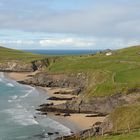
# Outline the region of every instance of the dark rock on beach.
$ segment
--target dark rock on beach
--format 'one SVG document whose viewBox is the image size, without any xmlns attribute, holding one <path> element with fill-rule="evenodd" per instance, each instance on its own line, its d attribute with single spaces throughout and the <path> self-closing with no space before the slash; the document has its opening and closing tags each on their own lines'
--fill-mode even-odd
<svg viewBox="0 0 140 140">
<path fill-rule="evenodd" d="M 63 116 L 65 117 L 70 116 L 71 116 L 70 113 L 65 113 Z"/>
<path fill-rule="evenodd" d="M 56 113 L 55 116 L 60 116 L 61 114 L 60 113 Z"/>
<path fill-rule="evenodd" d="M 50 136 L 54 134 L 55 133 L 50 132 L 46 133 Z"/>
<path fill-rule="evenodd" d="M 71 100 L 75 98 L 66 98 L 54 97 L 50 97 L 46 100 L 53 100 L 58 101 L 62 101 L 65 100 L 63 101 L 67 100 Z"/>
<path fill-rule="evenodd" d="M 59 135 L 59 132 L 55 132 L 56 135 Z"/>
<path fill-rule="evenodd" d="M 107 115 L 101 113 L 99 114 L 86 115 L 85 117 L 103 117 Z"/>
<path fill-rule="evenodd" d="M 52 103 L 48 103 L 40 105 L 40 107 L 47 106 L 51 106 L 55 104 Z"/>
</svg>

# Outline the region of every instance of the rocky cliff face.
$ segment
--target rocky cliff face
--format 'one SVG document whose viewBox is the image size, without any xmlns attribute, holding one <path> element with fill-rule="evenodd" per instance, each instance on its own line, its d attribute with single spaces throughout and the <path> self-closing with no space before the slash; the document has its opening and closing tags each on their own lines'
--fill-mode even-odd
<svg viewBox="0 0 140 140">
<path fill-rule="evenodd" d="M 43 72 L 41 73 L 36 74 L 33 78 L 28 79 L 24 81 L 22 81 L 19 83 L 33 85 L 37 86 L 50 87 L 56 87 L 67 88 L 71 88 L 75 89 L 76 94 L 78 94 L 83 91 L 85 87 L 87 82 L 86 77 L 86 75 L 82 73 L 76 74 L 78 75 L 73 74 L 69 75 L 61 74 L 48 74 Z"/>
<path fill-rule="evenodd" d="M 73 101 L 67 101 L 67 103 L 58 105 L 46 106 L 45 104 L 41 106 L 41 108 L 39 110 L 45 113 L 46 112 L 52 112 L 69 113 L 96 113 L 103 116 L 108 114 L 112 112 L 113 109 L 119 106 L 127 105 L 129 104 L 133 104 L 138 102 L 137 99 L 140 98 L 140 90 L 138 93 L 134 94 L 124 94 L 124 95 L 120 93 L 107 97 L 97 97 L 99 98 L 93 97 L 88 100 L 82 100 L 81 98 L 77 99 L 78 98 L 71 100 Z"/>
<path fill-rule="evenodd" d="M 13 61 L 11 62 L 0 63 L 0 71 L 5 71 L 3 72 L 7 71 L 11 71 L 12 73 L 12 71 L 17 72 L 27 72 L 34 71 L 32 64 L 33 63 L 26 64 L 19 62 L 21 63 Z"/>
<path fill-rule="evenodd" d="M 85 94 L 81 94 L 79 97 L 66 102 L 65 104 L 56 105 L 56 106 L 53 105 L 48 107 L 48 106 L 43 105 L 40 109 L 42 112 L 58 112 L 67 113 L 65 112 L 74 113 L 96 113 L 105 115 L 110 113 L 113 109 L 119 106 L 135 103 L 140 96 L 140 89 L 133 89 L 129 90 L 128 89 L 128 94 L 125 94 L 117 93 L 111 96 L 101 97 L 93 97 L 86 99 L 83 95 Z M 37 74 L 33 77 L 24 81 L 21 81 L 21 83 L 26 84 L 38 86 L 49 87 L 56 87 L 67 88 L 71 88 L 75 89 L 75 94 L 77 94 L 84 93 L 87 85 L 87 78 L 86 74 L 83 73 L 67 75 L 63 74 L 48 74 L 43 72 Z M 129 94 L 131 93 L 138 93 L 136 94 Z"/>
<path fill-rule="evenodd" d="M 47 66 L 49 65 L 47 60 L 39 60 L 33 61 L 29 63 L 25 63 L 20 61 L 14 60 L 10 60 L 12 61 L 8 60 L 10 61 L 0 62 L 0 71 L 7 72 L 7 71 L 10 72 L 30 72 L 35 71 L 42 68 L 43 67 Z"/>
</svg>

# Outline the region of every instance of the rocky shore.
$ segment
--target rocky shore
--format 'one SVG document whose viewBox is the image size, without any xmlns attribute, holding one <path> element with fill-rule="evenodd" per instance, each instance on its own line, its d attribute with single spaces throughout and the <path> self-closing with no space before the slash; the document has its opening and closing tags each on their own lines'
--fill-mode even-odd
<svg viewBox="0 0 140 140">
<path fill-rule="evenodd" d="M 60 94 L 64 95 L 66 94 L 77 95 L 77 97 L 65 98 L 66 97 L 61 98 L 57 97 L 50 97 L 49 100 L 66 100 L 68 101 L 64 104 L 48 106 L 42 105 L 41 111 L 48 111 L 53 112 L 56 110 L 61 111 L 59 112 L 64 112 L 83 113 L 96 113 L 106 115 L 110 113 L 113 109 L 119 106 L 131 104 L 135 103 L 137 99 L 139 96 L 140 89 L 129 89 L 127 93 L 125 94 L 118 93 L 111 95 L 113 96 L 97 97 L 91 97 L 88 99 L 86 99 L 83 97 L 87 82 L 86 75 L 82 73 L 80 73 L 77 75 L 71 75 L 57 74 L 59 75 L 53 74 L 42 73 L 38 73 L 31 78 L 29 78 L 23 81 L 19 81 L 20 83 L 34 86 L 38 86 L 55 88 L 57 87 L 61 88 L 65 88 L 74 89 L 68 92 L 62 91 L 56 92 L 53 94 Z M 136 94 L 131 94 L 131 93 L 135 93 Z"/>
<path fill-rule="evenodd" d="M 37 110 L 41 112 L 43 114 L 48 115 L 49 112 L 53 113 L 57 116 L 62 116 L 67 117 L 71 115 L 72 114 L 88 114 L 84 117 L 91 117 L 89 118 L 100 117 L 104 117 L 103 121 L 95 122 L 93 123 L 95 124 L 91 124 L 91 128 L 81 131 L 80 132 L 76 134 L 74 134 L 70 135 L 72 136 L 64 137 L 64 139 L 70 139 L 74 137 L 77 137 L 77 135 L 84 138 L 89 136 L 89 133 L 91 136 L 96 135 L 97 127 L 99 130 L 98 135 L 99 133 L 99 135 L 112 132 L 112 127 L 113 127 L 111 122 L 108 118 L 108 115 L 116 108 L 120 106 L 123 106 L 136 103 L 138 102 L 138 98 L 140 98 L 140 89 L 129 89 L 127 93 L 125 94 L 117 93 L 111 96 L 103 97 L 92 97 L 88 99 L 83 98 L 84 92 L 86 88 L 87 82 L 86 75 L 82 73 L 80 73 L 77 75 L 53 74 L 41 73 L 37 73 L 36 75 L 31 78 L 27 79 L 23 81 L 19 81 L 20 83 L 34 86 L 38 86 L 56 88 L 56 87 L 63 88 L 67 88 L 74 89 L 68 92 L 62 91 L 60 91 L 54 92 L 54 95 L 60 95 L 63 97 L 58 97 L 52 96 L 47 100 L 50 101 L 60 101 L 60 103 L 56 104 L 52 102 L 41 105 L 40 106 Z M 61 95 L 76 95 L 76 97 L 66 98 Z M 66 102 L 61 102 L 61 101 L 65 101 Z"/>
<path fill-rule="evenodd" d="M 73 134 L 70 136 L 63 137 L 64 140 L 81 138 L 85 138 L 89 136 L 100 135 L 106 134 L 111 132 L 113 127 L 112 122 L 109 120 L 108 115 L 116 108 L 120 106 L 123 106 L 136 103 L 138 102 L 138 98 L 140 98 L 140 89 L 130 89 L 129 88 L 128 93 L 125 94 L 117 93 L 111 96 L 101 97 L 92 97 L 87 99 L 83 98 L 87 83 L 87 78 L 85 74 L 81 73 L 77 74 L 78 75 L 53 74 L 49 74 L 42 72 L 37 72 L 29 76 L 30 74 L 26 75 L 27 77 L 21 80 L 18 80 L 19 83 L 34 86 L 40 86 L 44 88 L 44 89 L 49 87 L 50 88 L 49 92 L 54 91 L 50 94 L 50 98 L 47 99 L 46 104 L 41 104 L 37 110 L 41 112 L 41 114 L 45 115 L 49 115 L 49 113 L 53 113 L 53 117 L 57 119 L 57 117 L 71 118 L 67 120 L 69 121 L 70 120 L 75 121 L 75 119 L 72 119 L 75 113 L 76 114 L 81 115 L 80 120 L 82 115 L 85 121 L 86 119 L 84 118 L 89 118 L 89 120 L 93 120 L 88 122 L 91 123 L 90 128 L 89 126 L 85 129 Z M 57 138 L 59 139 L 57 140 L 61 139 L 63 138 Z M 79 119 L 78 117 L 76 121 Z"/>
</svg>

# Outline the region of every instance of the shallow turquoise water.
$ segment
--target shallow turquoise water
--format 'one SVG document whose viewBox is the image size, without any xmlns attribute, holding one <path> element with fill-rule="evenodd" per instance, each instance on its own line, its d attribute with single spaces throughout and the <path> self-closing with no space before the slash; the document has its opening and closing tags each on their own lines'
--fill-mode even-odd
<svg viewBox="0 0 140 140">
<path fill-rule="evenodd" d="M 5 77 L 3 73 L 0 73 L 0 140 L 48 140 L 53 139 L 59 136 L 66 135 L 70 134 L 70 129 L 51 119 L 44 116 L 39 115 L 37 111 L 35 109 L 42 103 L 46 102 L 47 95 L 43 93 L 41 94 L 42 91 L 38 90 L 37 89 L 32 87 L 19 84 L 16 82 L 12 80 Z M 50 132 L 54 133 L 53 135 L 49 137 L 46 133 Z M 59 135 L 55 133 L 55 132 L 59 132 Z M 38 118 L 34 118 L 35 115 Z"/>
</svg>

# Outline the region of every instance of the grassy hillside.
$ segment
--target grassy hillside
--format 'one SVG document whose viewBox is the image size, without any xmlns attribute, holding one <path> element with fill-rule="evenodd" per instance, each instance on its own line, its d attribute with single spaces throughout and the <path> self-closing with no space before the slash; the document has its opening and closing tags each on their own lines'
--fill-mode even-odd
<svg viewBox="0 0 140 140">
<path fill-rule="evenodd" d="M 74 74 L 81 73 L 86 73 L 88 78 L 87 88 L 85 94 L 87 96 L 108 96 L 120 92 L 125 93 L 131 88 L 140 88 L 140 46 L 131 47 L 115 51 L 112 56 L 106 56 L 105 53 L 99 53 L 95 55 L 72 56 L 68 56 L 50 57 L 51 61 L 49 66 L 44 70 L 49 73 L 57 73 L 55 74 L 63 73 L 67 74 L 76 73 Z M 120 107 L 115 109 L 110 115 L 110 119 L 113 124 L 113 132 L 129 129 L 127 128 L 135 129 L 140 128 L 140 105 L 136 103 L 136 105 Z M 30 62 L 34 60 L 43 59 L 44 56 L 11 49 L 0 47 L 0 62 L 8 61 L 13 60 L 18 60 L 22 62 Z M 91 140 L 140 140 L 140 132 L 135 132 L 126 135 L 112 136 L 102 137 L 90 139 Z"/>
<path fill-rule="evenodd" d="M 1 47 L 0 48 L 0 62 L 14 60 L 16 60 L 24 62 L 30 62 L 34 60 L 42 59 L 43 57 L 43 56 L 35 54 L 23 52 L 24 51 L 15 50 L 7 48 Z"/>
<path fill-rule="evenodd" d="M 45 71 L 49 73 L 63 73 L 67 74 L 72 73 L 86 73 L 88 77 L 88 83 L 86 93 L 86 95 L 93 96 L 104 96 L 111 95 L 117 92 L 121 92 L 125 93 L 130 88 L 140 87 L 140 46 L 133 46 L 135 47 L 131 47 L 115 51 L 113 55 L 109 56 L 106 56 L 105 53 L 99 53 L 95 55 L 72 56 L 68 56 L 50 57 L 51 60 L 55 60 L 50 62 L 51 63 L 49 67 L 47 67 Z M 9 49 L 1 47 L 0 48 L 0 62 L 12 60 L 18 60 L 24 62 L 31 62 L 31 61 L 40 59 L 44 58 L 44 56 L 30 53 L 28 53 L 21 51 Z"/>
<path fill-rule="evenodd" d="M 119 135 L 113 136 L 108 136 L 100 137 L 96 137 L 88 139 L 86 140 L 139 140 L 140 138 L 140 132 L 134 132 L 132 133 Z"/>
<path fill-rule="evenodd" d="M 140 87 L 140 46 L 133 46 L 135 47 L 131 47 L 119 50 L 114 52 L 114 54 L 110 56 L 107 56 L 103 53 L 94 55 L 84 56 L 71 56 L 59 57 L 55 62 L 51 64 L 49 68 L 46 69 L 47 72 L 52 73 L 77 73 L 82 72 L 87 73 L 89 81 L 88 83 L 87 94 L 93 96 L 104 96 L 113 94 L 117 92 L 126 92 L 129 88 L 133 87 Z"/>
<path fill-rule="evenodd" d="M 117 108 L 110 114 L 110 119 L 113 124 L 113 130 L 114 132 L 124 130 L 128 130 L 129 128 L 132 129 L 136 129 L 140 128 L 140 105 L 132 105 L 130 106 L 125 106 Z"/>
</svg>

